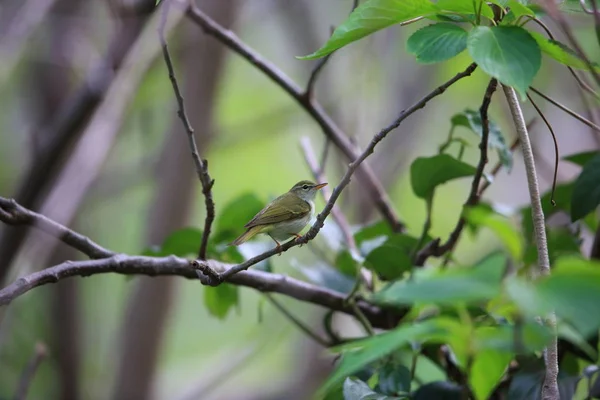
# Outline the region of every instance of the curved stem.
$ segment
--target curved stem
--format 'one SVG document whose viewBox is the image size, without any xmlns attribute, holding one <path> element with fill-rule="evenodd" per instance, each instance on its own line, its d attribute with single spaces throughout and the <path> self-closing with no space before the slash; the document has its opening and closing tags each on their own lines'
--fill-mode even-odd
<svg viewBox="0 0 600 400">
<path fill-rule="evenodd" d="M 550 263 L 546 235 L 544 213 L 543 213 L 532 148 L 522 111 L 515 90 L 511 87 L 502 85 L 519 138 L 523 155 L 532 209 L 533 224 L 538 254 L 539 273 L 543 276 L 550 275 Z M 544 351 L 544 355 L 546 366 L 546 374 L 542 389 L 542 399 L 559 399 L 557 379 L 558 373 L 557 346 L 556 336 L 554 336 Z M 556 330 L 556 318 L 554 313 L 550 313 L 546 318 L 546 322 L 554 332 Z"/>
</svg>

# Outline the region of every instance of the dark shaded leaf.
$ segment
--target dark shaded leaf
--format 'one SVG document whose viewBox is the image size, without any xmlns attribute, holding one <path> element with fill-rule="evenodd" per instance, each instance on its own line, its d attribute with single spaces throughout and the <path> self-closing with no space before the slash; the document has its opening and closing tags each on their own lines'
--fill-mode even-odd
<svg viewBox="0 0 600 400">
<path fill-rule="evenodd" d="M 375 249 L 368 254 L 365 261 L 365 266 L 374 271 L 384 280 L 394 280 L 403 276 L 404 273 L 411 270 L 412 266 L 412 257 L 401 248 L 387 244 L 387 243 Z"/>
<path fill-rule="evenodd" d="M 426 64 L 429 63 L 435 63 L 447 60 L 465 51 L 468 33 L 462 28 L 454 23 L 437 23 L 420 29 L 413 33 L 409 38 L 407 42 L 407 51 L 415 55 L 417 62 Z"/>
<path fill-rule="evenodd" d="M 436 187 L 451 180 L 474 175 L 476 171 L 476 168 L 453 157 L 447 154 L 441 154 L 430 157 L 419 157 L 412 162 L 410 170 L 412 188 L 416 196 L 425 199 L 432 195 Z"/>
<path fill-rule="evenodd" d="M 499 80 L 502 84 L 514 87 L 520 94 L 522 99 L 526 98 L 526 93 L 541 65 L 541 51 L 538 44 L 528 31 L 520 27 L 514 26 L 477 26 L 470 31 L 467 43 L 467 47 L 472 58 L 487 74 Z"/>
<path fill-rule="evenodd" d="M 459 385 L 451 382 L 438 381 L 422 385 L 412 396 L 412 400 L 429 400 L 433 399 L 440 400 L 462 400 L 464 395 L 463 390 Z"/>
<path fill-rule="evenodd" d="M 390 397 L 380 393 L 378 393 L 373 390 L 364 382 L 356 378 L 346 378 L 343 385 L 343 390 L 344 400 L 387 400 L 400 399 L 397 397 Z"/>
<path fill-rule="evenodd" d="M 402 365 L 396 365 L 393 363 L 388 363 L 379 370 L 378 383 L 375 389 L 379 392 L 388 395 L 396 395 L 400 393 L 405 393 L 410 391 L 411 379 L 410 369 Z"/>
<path fill-rule="evenodd" d="M 573 154 L 563 157 L 563 160 L 571 162 L 578 165 L 582 167 L 599 154 L 600 154 L 600 152 L 596 150 L 592 151 L 590 151 Z"/>
<path fill-rule="evenodd" d="M 600 153 L 586 163 L 578 178 L 575 180 L 571 201 L 571 220 L 576 221 L 581 218 L 594 211 L 600 202 Z"/>
<path fill-rule="evenodd" d="M 220 319 L 224 319 L 232 307 L 237 306 L 239 301 L 238 294 L 238 287 L 225 283 L 215 287 L 207 286 L 204 287 L 204 295 L 205 305 L 211 314 Z"/>
</svg>

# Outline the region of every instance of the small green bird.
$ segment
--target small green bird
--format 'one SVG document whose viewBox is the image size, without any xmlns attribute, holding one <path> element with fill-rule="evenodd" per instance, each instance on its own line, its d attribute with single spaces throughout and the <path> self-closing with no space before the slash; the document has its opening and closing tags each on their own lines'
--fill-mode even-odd
<svg viewBox="0 0 600 400">
<path fill-rule="evenodd" d="M 247 241 L 259 233 L 264 233 L 269 235 L 275 242 L 277 247 L 281 247 L 279 242 L 293 236 L 300 237 L 299 232 L 301 232 L 314 215 L 315 206 L 314 201 L 317 191 L 327 185 L 327 183 L 316 184 L 308 180 L 304 180 L 297 183 L 286 193 L 276 198 L 258 213 L 243 227 L 247 228 L 246 232 L 233 241 L 231 244 L 237 246 Z"/>
</svg>

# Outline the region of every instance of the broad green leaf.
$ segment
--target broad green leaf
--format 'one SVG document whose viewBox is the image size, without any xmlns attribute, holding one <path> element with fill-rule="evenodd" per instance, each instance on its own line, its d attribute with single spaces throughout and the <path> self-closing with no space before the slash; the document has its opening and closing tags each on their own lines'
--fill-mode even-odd
<svg viewBox="0 0 600 400">
<path fill-rule="evenodd" d="M 346 378 L 343 385 L 343 392 L 344 400 L 386 400 L 401 399 L 398 397 L 390 397 L 386 395 L 376 392 L 372 389 L 364 382 L 356 378 Z"/>
<path fill-rule="evenodd" d="M 543 53 L 564 65 L 579 69 L 587 69 L 587 65 L 583 59 L 579 57 L 575 51 L 571 49 L 566 45 L 558 41 L 546 38 L 545 36 L 537 32 L 529 31 L 538 44 Z M 596 71 L 600 71 L 600 67 L 598 65 L 594 65 Z"/>
<path fill-rule="evenodd" d="M 248 222 L 263 208 L 264 204 L 253 194 L 248 193 L 238 197 L 225 206 L 216 220 L 216 227 L 213 239 L 215 243 L 230 242 L 240 235 L 245 231 L 244 225 Z"/>
<path fill-rule="evenodd" d="M 325 393 L 330 388 L 343 379 L 354 374 L 368 364 L 372 362 L 380 359 L 395 350 L 407 345 L 412 341 L 425 340 L 435 333 L 439 334 L 441 330 L 434 318 L 423 322 L 402 325 L 395 329 L 387 332 L 363 339 L 360 339 L 338 347 L 332 350 L 343 352 L 341 360 L 335 370 L 319 390 L 320 393 Z"/>
<path fill-rule="evenodd" d="M 378 377 L 378 383 L 375 389 L 383 394 L 392 395 L 402 392 L 409 392 L 411 384 L 411 374 L 409 369 L 403 365 L 394 365 L 394 363 L 387 363 L 379 370 Z"/>
<path fill-rule="evenodd" d="M 316 59 L 327 55 L 338 49 L 373 33 L 390 26 L 399 23 L 418 17 L 436 13 L 436 7 L 428 0 L 368 0 L 353 11 L 346 21 L 336 28 L 328 41 L 318 50 L 312 54 L 302 57 L 297 57 L 300 59 Z"/>
<path fill-rule="evenodd" d="M 512 168 L 513 158 L 509 146 L 507 146 L 499 126 L 491 120 L 489 120 L 489 129 L 488 147 L 496 149 L 500 160 L 509 173 Z M 464 126 L 481 137 L 483 133 L 483 129 L 480 112 L 469 109 L 464 110 L 466 111 L 454 115 L 451 120 L 452 124 L 456 126 Z"/>
<path fill-rule="evenodd" d="M 600 154 L 599 154 L 586 163 L 578 178 L 575 180 L 571 201 L 571 220 L 576 221 L 584 217 L 588 214 L 595 210 L 600 202 Z"/>
<path fill-rule="evenodd" d="M 474 175 L 476 171 L 476 168 L 453 157 L 447 154 L 442 154 L 430 157 L 418 157 L 411 165 L 410 171 L 412 188 L 416 196 L 425 199 L 432 195 L 436 187 L 451 180 Z"/>
<path fill-rule="evenodd" d="M 412 400 L 429 400 L 433 399 L 454 400 L 462 400 L 464 397 L 464 390 L 458 385 L 454 383 L 445 381 L 437 381 L 423 385 L 417 389 L 411 397 Z"/>
<path fill-rule="evenodd" d="M 336 268 L 342 273 L 350 277 L 354 277 L 357 275 L 357 271 L 360 267 L 357 261 L 352 257 L 351 253 L 347 250 L 342 250 L 337 254 L 335 262 Z"/>
<path fill-rule="evenodd" d="M 467 303 L 491 299 L 499 293 L 502 277 L 506 268 L 506 259 L 501 253 L 497 253 L 492 256 L 488 257 L 478 264 L 472 267 L 454 267 L 448 270 L 433 270 L 419 274 L 415 273 L 412 279 L 394 283 L 385 289 L 373 295 L 373 300 L 379 303 L 400 306 L 418 303 L 431 303 L 453 305 L 457 303 Z"/>
<path fill-rule="evenodd" d="M 161 251 L 164 255 L 174 255 L 182 257 L 190 255 L 196 256 L 200 247 L 202 233 L 199 229 L 193 228 L 185 228 L 174 232 L 168 236 L 162 244 Z"/>
<path fill-rule="evenodd" d="M 377 238 L 384 237 L 392 236 L 393 232 L 389 224 L 385 221 L 381 221 L 376 223 L 364 226 L 353 235 L 358 246 L 359 246 L 365 241 Z"/>
<path fill-rule="evenodd" d="M 600 263 L 574 257 L 566 257 L 558 260 L 553 267 L 551 276 L 540 280 L 536 286 L 536 292 L 538 297 L 556 311 L 558 317 L 570 323 L 585 337 L 596 331 L 600 328 L 600 314 L 597 309 L 600 304 Z"/>
<path fill-rule="evenodd" d="M 528 31 L 522 28 L 514 26 L 497 26 L 493 27 L 479 26 L 471 29 L 467 42 L 467 47 L 472 58 L 487 74 L 499 80 L 502 84 L 514 87 L 520 94 L 522 99 L 526 99 L 526 93 L 541 65 L 541 52 L 538 44 Z"/>
<path fill-rule="evenodd" d="M 453 23 L 446 23 L 442 22 L 424 27 L 418 30 L 411 35 L 407 42 L 407 51 L 415 56 L 417 62 L 426 64 L 429 63 L 435 63 L 447 60 L 459 54 L 466 49 L 467 33 L 463 28 Z"/>
<path fill-rule="evenodd" d="M 542 350 L 552 336 L 550 330 L 546 327 L 539 324 L 534 319 L 521 323 L 518 327 L 513 324 L 505 324 L 494 326 L 481 326 L 476 329 L 475 334 L 475 338 L 473 346 L 476 352 L 491 350 L 511 355 L 516 352 L 524 352 L 531 353 Z M 518 343 L 515 342 L 518 338 Z"/>
<path fill-rule="evenodd" d="M 224 319 L 231 308 L 237 306 L 239 301 L 238 294 L 238 287 L 225 283 L 215 287 L 204 286 L 204 295 L 205 305 L 211 314 L 220 319 Z"/>
<path fill-rule="evenodd" d="M 510 20 L 515 20 L 522 16 L 535 16 L 535 13 L 528 7 L 515 0 L 511 0 L 507 2 L 507 6 L 511 9 L 509 13 L 503 20 L 503 21 L 508 18 Z"/>
<path fill-rule="evenodd" d="M 596 156 L 600 154 L 599 150 L 592 150 L 594 151 L 590 151 L 579 153 L 573 154 L 563 157 L 563 160 L 571 162 L 578 165 L 582 167 L 586 164 Z"/>
<path fill-rule="evenodd" d="M 436 4 L 440 11 L 450 11 L 461 14 L 476 14 L 481 5 L 481 15 L 486 17 L 490 19 L 494 19 L 494 14 L 492 9 L 485 1 L 479 0 L 474 1 L 472 0 L 438 0 Z"/>
<path fill-rule="evenodd" d="M 410 271 L 413 265 L 411 255 L 418 243 L 417 239 L 411 236 L 404 234 L 400 234 L 391 237 L 380 246 L 368 253 L 365 260 L 365 266 L 376 272 L 382 279 L 389 280 L 393 280 L 401 277 L 405 272 Z"/>
<path fill-rule="evenodd" d="M 469 378 L 469 383 L 477 400 L 486 400 L 497 385 L 504 374 L 512 358 L 511 354 L 500 352 L 496 350 L 485 349 L 475 354 L 471 367 Z"/>
<path fill-rule="evenodd" d="M 522 260 L 524 249 L 523 241 L 520 233 L 507 218 L 488 209 L 478 206 L 465 209 L 464 214 L 467 221 L 471 224 L 481 227 L 487 227 L 495 233 L 515 260 Z"/>
</svg>

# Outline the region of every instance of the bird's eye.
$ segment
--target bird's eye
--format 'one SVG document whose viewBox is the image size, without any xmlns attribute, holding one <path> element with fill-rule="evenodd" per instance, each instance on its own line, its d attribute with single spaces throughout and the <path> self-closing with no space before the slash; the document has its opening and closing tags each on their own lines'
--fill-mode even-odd
<svg viewBox="0 0 600 400">
<path fill-rule="evenodd" d="M 306 184 L 305 184 L 301 187 L 305 190 L 309 189 L 309 186 Z"/>
</svg>

